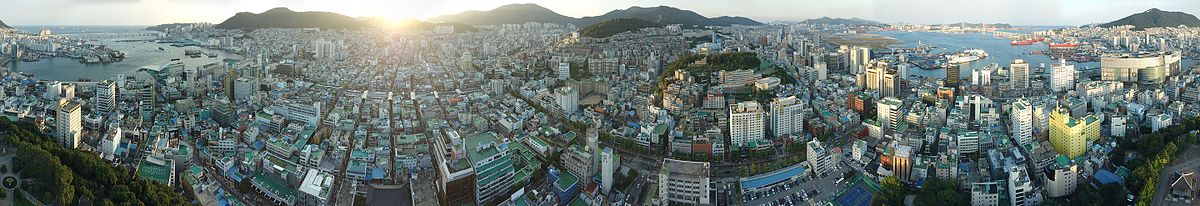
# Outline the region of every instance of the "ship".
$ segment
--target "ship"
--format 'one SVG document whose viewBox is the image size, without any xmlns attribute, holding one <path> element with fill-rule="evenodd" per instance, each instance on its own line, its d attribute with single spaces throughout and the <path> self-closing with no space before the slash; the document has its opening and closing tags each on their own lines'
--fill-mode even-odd
<svg viewBox="0 0 1200 206">
<path fill-rule="evenodd" d="M 964 51 L 944 56 L 947 60 L 948 64 L 954 64 L 967 63 L 979 60 L 987 57 L 988 55 L 985 50 L 977 49 L 970 49 Z"/>
<path fill-rule="evenodd" d="M 1015 40 L 1009 43 L 1012 45 L 1031 45 L 1040 42 L 1044 40 L 1044 38 L 1040 37 L 1036 38 L 1024 40 L 1020 40 L 1020 41 Z"/>
</svg>

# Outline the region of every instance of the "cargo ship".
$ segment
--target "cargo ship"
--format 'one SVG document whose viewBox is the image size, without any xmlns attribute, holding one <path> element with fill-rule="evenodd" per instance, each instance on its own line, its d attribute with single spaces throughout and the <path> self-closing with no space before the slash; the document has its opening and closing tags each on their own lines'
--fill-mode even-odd
<svg viewBox="0 0 1200 206">
<path fill-rule="evenodd" d="M 1040 37 L 1036 38 L 1018 41 L 1015 40 L 1009 43 L 1012 45 L 1031 45 L 1040 42 L 1044 40 L 1044 38 Z"/>
</svg>

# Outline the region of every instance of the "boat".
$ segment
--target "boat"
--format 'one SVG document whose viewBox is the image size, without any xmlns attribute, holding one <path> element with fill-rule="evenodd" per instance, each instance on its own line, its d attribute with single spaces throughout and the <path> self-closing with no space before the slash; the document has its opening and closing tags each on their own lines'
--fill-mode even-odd
<svg viewBox="0 0 1200 206">
<path fill-rule="evenodd" d="M 1078 44 L 1072 43 L 1051 43 L 1047 45 L 1051 48 L 1073 48 L 1079 46 Z"/>
<path fill-rule="evenodd" d="M 948 64 L 954 64 L 967 63 L 979 60 L 987 57 L 988 55 L 985 50 L 977 49 L 970 49 L 964 51 L 944 56 L 947 60 Z"/>
<path fill-rule="evenodd" d="M 1012 45 L 1031 45 L 1040 42 L 1044 40 L 1044 38 L 1040 37 L 1037 38 L 1030 39 L 1024 40 L 1019 40 L 1021 41 L 1015 40 L 1009 43 Z"/>
<path fill-rule="evenodd" d="M 164 48 L 160 47 L 158 47 L 158 50 L 162 51 L 160 50 L 166 50 Z"/>
<path fill-rule="evenodd" d="M 980 58 L 976 56 L 957 54 L 953 55 L 951 55 L 947 56 L 948 63 L 951 64 L 955 64 L 966 63 L 979 60 Z"/>
</svg>

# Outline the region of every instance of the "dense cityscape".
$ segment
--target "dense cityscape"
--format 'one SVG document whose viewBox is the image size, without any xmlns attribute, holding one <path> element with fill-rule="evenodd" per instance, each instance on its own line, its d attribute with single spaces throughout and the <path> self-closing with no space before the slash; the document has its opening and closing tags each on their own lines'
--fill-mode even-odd
<svg viewBox="0 0 1200 206">
<path fill-rule="evenodd" d="M 448 14 L 428 19 L 396 21 L 276 8 L 261 13 L 241 12 L 220 23 L 172 23 L 146 27 L 0 25 L 0 205 L 757 205 L 1198 205 L 1200 190 L 1195 174 L 1200 167 L 1200 72 L 1200 20 L 1190 14 L 1149 8 L 1108 23 L 1068 26 L 1016 26 L 1005 23 L 886 23 L 856 18 L 815 18 L 799 21 L 760 22 L 746 17 L 706 17 L 686 9 L 667 6 L 622 8 L 600 16 L 568 17 L 534 4 L 512 4 L 489 10 Z"/>
</svg>

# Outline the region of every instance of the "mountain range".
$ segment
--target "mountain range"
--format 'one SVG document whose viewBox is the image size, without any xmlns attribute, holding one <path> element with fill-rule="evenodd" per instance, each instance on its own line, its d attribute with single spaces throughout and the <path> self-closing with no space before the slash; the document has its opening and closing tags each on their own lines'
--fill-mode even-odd
<svg viewBox="0 0 1200 206">
<path fill-rule="evenodd" d="M 439 16 L 429 19 L 434 22 L 458 22 L 474 26 L 508 24 L 520 24 L 528 22 L 556 23 L 561 24 L 574 24 L 580 27 L 585 27 L 608 20 L 624 18 L 636 18 L 663 25 L 670 24 L 682 24 L 688 26 L 701 26 L 758 25 L 762 25 L 763 23 L 744 17 L 736 17 L 724 16 L 712 18 L 706 17 L 692 11 L 667 6 L 649 7 L 633 7 L 611 11 L 599 16 L 576 18 L 566 16 L 535 4 L 510 4 L 486 11 L 467 11 L 456 14 Z"/>
<path fill-rule="evenodd" d="M 842 18 L 820 17 L 822 18 L 807 19 L 799 23 L 817 25 L 823 24 L 828 25 L 833 25 L 864 26 L 871 26 L 882 25 L 884 24 L 876 21 L 868 20 L 857 18 L 849 18 L 851 19 Z"/>
<path fill-rule="evenodd" d="M 1135 27 L 1134 30 L 1141 30 L 1146 28 L 1161 27 L 1175 27 L 1181 25 L 1192 27 L 1200 26 L 1200 19 L 1193 15 L 1181 12 L 1167 11 L 1163 11 L 1156 8 L 1152 8 L 1144 12 L 1131 15 L 1121 19 L 1106 23 L 1097 25 L 1099 27 L 1114 27 L 1118 26 L 1131 25 Z"/>
<path fill-rule="evenodd" d="M 274 8 L 258 14 L 247 12 L 240 12 L 220 23 L 215 26 L 216 28 L 227 29 L 280 28 L 357 28 L 367 25 L 365 22 L 359 21 L 352 17 L 330 12 L 318 12 L 314 11 L 304 12 L 296 12 L 284 7 Z"/>
<path fill-rule="evenodd" d="M 13 28 L 7 25 L 2 21 L 0 21 L 0 28 Z"/>
<path fill-rule="evenodd" d="M 613 19 L 590 25 L 579 30 L 579 34 L 585 36 L 597 38 L 602 38 L 612 36 L 612 35 L 628 31 L 632 31 L 649 27 L 660 27 L 663 25 L 641 19 L 635 18 L 619 18 L 617 19 Z"/>
</svg>

